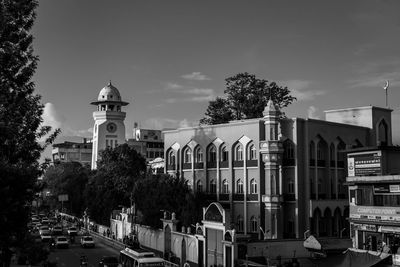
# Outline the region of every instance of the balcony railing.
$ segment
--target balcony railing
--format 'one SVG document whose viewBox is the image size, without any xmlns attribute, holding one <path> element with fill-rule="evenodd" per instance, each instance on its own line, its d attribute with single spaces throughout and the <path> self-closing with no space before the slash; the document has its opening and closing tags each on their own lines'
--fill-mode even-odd
<svg viewBox="0 0 400 267">
<path fill-rule="evenodd" d="M 167 170 L 175 170 L 175 164 L 173 165 L 167 165 Z"/>
<path fill-rule="evenodd" d="M 233 200 L 236 201 L 243 201 L 244 199 L 244 194 L 233 194 Z"/>
<path fill-rule="evenodd" d="M 182 165 L 182 169 L 191 169 L 192 168 L 192 164 L 190 163 L 183 163 Z"/>
<path fill-rule="evenodd" d="M 243 167 L 244 163 L 244 161 L 233 161 L 233 166 L 236 167 Z"/>
<path fill-rule="evenodd" d="M 228 168 L 229 166 L 229 161 L 221 161 L 219 165 L 221 169 L 222 168 Z"/>
<path fill-rule="evenodd" d="M 246 196 L 246 200 L 249 201 L 257 201 L 258 199 L 258 194 L 249 194 Z"/>
<path fill-rule="evenodd" d="M 219 200 L 222 201 L 229 201 L 229 194 L 220 194 L 219 196 Z"/>
<path fill-rule="evenodd" d="M 217 163 L 215 161 L 213 162 L 207 162 L 207 168 L 216 168 L 217 167 Z"/>
<path fill-rule="evenodd" d="M 293 159 L 284 158 L 282 164 L 283 162 L 283 166 L 295 166 L 295 160 Z"/>
<path fill-rule="evenodd" d="M 195 169 L 203 169 L 204 167 L 204 163 L 202 162 L 198 162 L 200 163 L 195 163 L 194 166 Z"/>
<path fill-rule="evenodd" d="M 257 167 L 258 165 L 258 161 L 256 160 L 247 160 L 246 163 L 247 167 Z"/>
</svg>

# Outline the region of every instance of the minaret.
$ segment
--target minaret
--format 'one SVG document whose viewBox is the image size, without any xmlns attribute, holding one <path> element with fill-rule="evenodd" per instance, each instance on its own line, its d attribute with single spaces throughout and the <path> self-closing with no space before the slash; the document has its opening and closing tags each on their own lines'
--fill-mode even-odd
<svg viewBox="0 0 400 267">
<path fill-rule="evenodd" d="M 98 100 L 90 104 L 97 106 L 97 111 L 93 111 L 93 117 L 95 121 L 93 131 L 92 161 L 91 168 L 96 170 L 97 166 L 97 163 L 100 151 L 105 149 L 108 147 L 113 148 L 121 144 L 125 143 L 125 129 L 124 120 L 126 116 L 126 113 L 121 111 L 121 107 L 130 104 L 122 101 L 118 89 L 112 85 L 110 80 L 108 85 L 101 90 L 98 96 Z"/>
<path fill-rule="evenodd" d="M 282 205 L 281 207 L 282 199 L 282 176 L 281 172 L 283 148 L 282 142 L 280 141 L 278 136 L 279 124 L 279 118 L 280 112 L 271 99 L 270 99 L 265 108 L 263 114 L 265 129 L 265 140 L 261 142 L 260 152 L 264 163 L 265 181 L 265 194 L 261 197 L 265 205 L 265 222 L 264 229 L 266 233 L 265 238 L 272 239 L 282 238 L 283 236 Z"/>
</svg>

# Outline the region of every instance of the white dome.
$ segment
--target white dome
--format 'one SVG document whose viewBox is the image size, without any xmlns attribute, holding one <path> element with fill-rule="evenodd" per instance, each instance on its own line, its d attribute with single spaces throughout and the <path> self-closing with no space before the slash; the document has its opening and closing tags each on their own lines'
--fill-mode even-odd
<svg viewBox="0 0 400 267">
<path fill-rule="evenodd" d="M 98 96 L 98 101 L 121 101 L 121 96 L 117 88 L 112 85 L 111 82 L 101 90 Z"/>
</svg>

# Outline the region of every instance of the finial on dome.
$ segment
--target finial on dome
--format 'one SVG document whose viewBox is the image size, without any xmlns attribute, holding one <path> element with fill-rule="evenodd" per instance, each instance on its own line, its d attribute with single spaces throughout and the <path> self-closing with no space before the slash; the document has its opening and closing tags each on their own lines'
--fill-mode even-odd
<svg viewBox="0 0 400 267">
<path fill-rule="evenodd" d="M 109 84 L 107 85 L 112 86 L 112 83 L 110 78 L 109 83 Z"/>
</svg>

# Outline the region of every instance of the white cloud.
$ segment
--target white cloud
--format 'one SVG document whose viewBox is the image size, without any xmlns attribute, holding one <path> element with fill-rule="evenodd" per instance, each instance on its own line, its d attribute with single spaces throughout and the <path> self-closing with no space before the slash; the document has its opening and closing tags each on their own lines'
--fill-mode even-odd
<svg viewBox="0 0 400 267">
<path fill-rule="evenodd" d="M 309 107 L 307 111 L 307 117 L 313 119 L 320 119 L 318 115 L 317 116 L 318 109 L 314 106 L 309 106 Z"/>
<path fill-rule="evenodd" d="M 309 101 L 314 99 L 318 96 L 326 94 L 326 91 L 322 90 L 317 90 L 313 89 L 314 85 L 314 81 L 302 80 L 290 80 L 286 81 L 281 82 L 283 85 L 288 87 L 291 92 L 292 95 L 296 97 L 298 101 Z"/>
<path fill-rule="evenodd" d="M 165 90 L 170 91 L 178 91 L 183 88 L 183 86 L 176 83 L 167 82 L 165 88 Z"/>
<path fill-rule="evenodd" d="M 188 80 L 192 80 L 201 81 L 210 80 L 210 78 L 209 77 L 205 75 L 200 72 L 192 72 L 191 74 L 187 74 L 180 76 L 183 78 Z"/>
<path fill-rule="evenodd" d="M 174 129 L 179 128 L 192 127 L 197 125 L 196 122 L 188 120 L 186 118 L 182 120 L 177 120 L 166 118 L 161 118 L 157 117 L 159 118 L 150 118 L 144 121 L 143 123 L 143 127 L 146 128 L 146 127 L 152 129 Z"/>
<path fill-rule="evenodd" d="M 67 120 L 63 115 L 58 112 L 54 104 L 53 104 L 49 102 L 44 105 L 43 113 L 42 117 L 43 121 L 42 125 L 45 126 L 51 126 L 53 131 L 54 130 L 60 127 L 61 131 L 61 136 L 86 136 L 84 137 L 92 136 L 93 132 L 93 128 L 92 127 L 87 129 L 81 129 L 79 130 L 73 129 L 68 125 Z M 45 141 L 43 140 L 47 137 L 43 137 L 41 141 Z"/>
<path fill-rule="evenodd" d="M 213 100 L 215 98 L 215 94 L 214 89 L 208 88 L 200 88 L 189 86 L 185 86 L 175 83 L 167 82 L 164 88 L 165 91 L 175 94 L 173 97 L 169 97 L 164 99 L 164 103 L 165 102 L 170 104 L 180 102 L 205 102 Z"/>
</svg>

